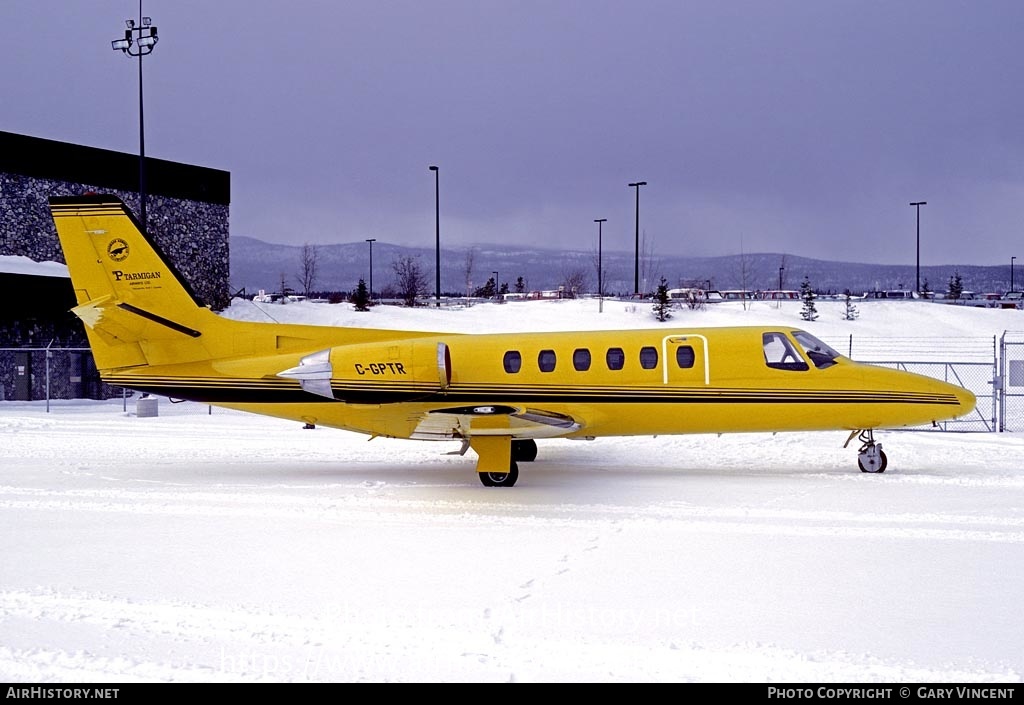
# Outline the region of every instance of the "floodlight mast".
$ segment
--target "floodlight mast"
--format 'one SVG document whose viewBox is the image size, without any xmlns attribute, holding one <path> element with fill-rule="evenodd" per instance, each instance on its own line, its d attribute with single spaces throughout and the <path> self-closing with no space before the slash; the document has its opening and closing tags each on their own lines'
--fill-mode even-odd
<svg viewBox="0 0 1024 705">
<path fill-rule="evenodd" d="M 152 25 L 152 18 L 142 15 L 142 0 L 139 0 L 139 20 L 127 19 L 124 37 L 111 41 L 113 51 L 119 51 L 128 56 L 138 58 L 139 89 L 139 129 L 140 133 L 139 144 L 139 194 L 140 204 L 139 215 L 143 232 L 147 232 L 147 214 L 144 123 L 143 70 L 142 58 L 153 51 L 159 39 L 156 25 Z"/>
</svg>

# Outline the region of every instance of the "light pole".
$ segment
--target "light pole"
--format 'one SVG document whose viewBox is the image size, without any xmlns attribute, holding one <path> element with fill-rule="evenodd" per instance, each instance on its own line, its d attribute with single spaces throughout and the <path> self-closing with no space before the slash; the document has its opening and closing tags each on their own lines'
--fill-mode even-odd
<svg viewBox="0 0 1024 705">
<path fill-rule="evenodd" d="M 494 296 L 496 300 L 499 296 L 498 271 L 493 271 L 494 277 Z"/>
<path fill-rule="evenodd" d="M 639 292 L 639 187 L 647 185 L 646 181 L 633 182 L 627 185 L 636 189 L 635 224 L 635 256 L 634 279 L 634 294 L 638 296 Z"/>
<path fill-rule="evenodd" d="M 920 297 L 920 206 L 928 204 L 922 200 L 921 202 L 912 202 L 908 205 L 915 207 L 917 212 L 917 224 L 916 249 L 917 253 L 916 262 L 916 292 Z"/>
<path fill-rule="evenodd" d="M 1010 291 L 1012 293 L 1015 291 L 1014 286 L 1014 264 L 1016 257 L 1012 255 L 1011 259 L 1010 280 L 1011 284 Z"/>
<path fill-rule="evenodd" d="M 432 165 L 428 169 L 434 172 L 435 176 L 435 297 L 436 307 L 440 307 L 440 241 L 439 210 L 439 170 L 438 166 Z"/>
<path fill-rule="evenodd" d="M 123 38 L 111 41 L 113 51 L 121 50 L 125 55 L 138 58 L 139 90 L 139 117 L 140 139 L 139 184 L 141 226 L 144 234 L 147 230 L 144 125 L 143 80 L 143 67 L 142 58 L 152 52 L 158 41 L 157 27 L 153 25 L 151 18 L 142 16 L 142 0 L 139 0 L 139 17 L 138 24 L 132 19 L 126 20 L 126 29 Z"/>
<path fill-rule="evenodd" d="M 607 219 L 602 218 L 593 220 L 599 225 L 599 251 L 598 272 L 599 306 L 599 313 L 603 313 L 603 300 L 602 257 L 602 226 L 603 222 L 607 222 Z"/>
<path fill-rule="evenodd" d="M 373 271 L 372 256 L 373 248 L 373 244 L 376 240 L 376 238 L 370 238 L 365 241 L 369 243 L 369 289 L 370 287 L 369 297 L 372 302 L 373 287 L 372 283 Z"/>
</svg>

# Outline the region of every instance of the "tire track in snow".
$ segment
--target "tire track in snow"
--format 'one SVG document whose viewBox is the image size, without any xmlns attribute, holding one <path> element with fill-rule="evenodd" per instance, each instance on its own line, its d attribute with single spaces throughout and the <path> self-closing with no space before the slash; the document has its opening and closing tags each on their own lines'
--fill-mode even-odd
<svg viewBox="0 0 1024 705">
<path fill-rule="evenodd" d="M 325 522 L 339 524 L 478 526 L 483 519 L 490 526 L 593 528 L 600 533 L 612 518 L 623 528 L 641 528 L 656 525 L 677 530 L 776 535 L 951 541 L 975 541 L 1016 544 L 1024 542 L 1024 517 L 934 513 L 866 513 L 847 511 L 814 511 L 757 507 L 709 507 L 676 502 L 652 507 L 588 504 L 533 505 L 496 502 L 444 500 L 429 501 L 365 495 L 322 496 L 257 492 L 239 493 L 235 487 L 221 492 L 181 492 L 104 489 L 61 490 L 0 486 L 0 508 L 9 510 L 124 513 L 128 514 L 243 518 Z"/>
<path fill-rule="evenodd" d="M 418 680 L 436 678 L 468 644 L 485 645 L 490 639 L 477 621 L 459 621 L 460 612 L 438 615 L 430 631 L 437 637 L 429 640 L 408 639 L 407 614 L 388 615 L 385 623 L 354 610 L 307 615 L 171 601 L 141 601 L 105 595 L 23 591 L 0 591 L 0 620 L 8 636 L 13 630 L 34 643 L 30 649 L 0 643 L 0 678 L 28 681 L 190 680 L 201 681 Z M 90 628 L 103 634 L 102 642 L 114 642 L 113 655 L 67 651 L 47 642 L 47 634 L 65 634 L 71 624 L 79 631 Z M 490 679 L 505 679 L 509 669 L 488 657 L 473 664 L 474 671 Z M 135 654 L 155 652 L 167 654 L 185 654 L 189 662 L 140 661 Z"/>
<path fill-rule="evenodd" d="M 130 599 L 89 595 L 74 596 L 57 593 L 38 593 L 23 591 L 0 591 L 0 617 L 71 623 L 86 623 L 105 629 L 126 631 L 131 634 L 203 641 L 241 638 L 257 642 L 306 646 L 331 640 L 332 634 L 324 620 L 238 609 L 231 609 L 176 602 L 140 602 Z"/>
</svg>

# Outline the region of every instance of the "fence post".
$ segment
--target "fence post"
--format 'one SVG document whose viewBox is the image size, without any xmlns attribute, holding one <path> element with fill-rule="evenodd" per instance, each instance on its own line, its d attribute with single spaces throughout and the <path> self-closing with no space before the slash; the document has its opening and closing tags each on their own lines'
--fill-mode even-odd
<svg viewBox="0 0 1024 705">
<path fill-rule="evenodd" d="M 45 351 L 45 385 L 46 407 L 46 413 L 50 413 L 50 362 L 52 357 L 52 353 L 50 349 L 54 341 L 52 338 Z"/>
<path fill-rule="evenodd" d="M 849 336 L 849 341 L 848 356 L 851 360 L 852 358 L 853 334 L 851 333 Z"/>
<path fill-rule="evenodd" d="M 998 394 L 998 416 L 999 414 L 998 426 L 999 432 L 1005 432 L 1005 418 L 1006 414 L 1005 391 L 1006 359 L 1006 340 L 1005 342 L 1006 330 L 1000 339 L 998 362 L 998 373 L 994 382 L 994 393 Z"/>
</svg>

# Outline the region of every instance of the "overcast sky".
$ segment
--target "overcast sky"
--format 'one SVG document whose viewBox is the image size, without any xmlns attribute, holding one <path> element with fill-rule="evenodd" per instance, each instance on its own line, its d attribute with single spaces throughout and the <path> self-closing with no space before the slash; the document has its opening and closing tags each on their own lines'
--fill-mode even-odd
<svg viewBox="0 0 1024 705">
<path fill-rule="evenodd" d="M 476 0 L 243 2 L 239 0 L 146 0 L 143 9 L 159 28 L 160 43 L 144 63 L 147 155 L 231 171 L 231 233 L 279 242 L 348 242 L 366 239 L 434 246 L 434 176 L 427 165 L 439 164 L 442 248 L 508 242 L 596 250 L 597 218 L 605 217 L 604 248 L 633 251 L 635 191 L 626 184 L 640 180 L 640 225 L 658 253 L 706 255 L 779 251 L 820 258 L 913 264 L 915 256 L 915 209 L 907 204 L 921 200 L 922 264 L 1004 264 L 1024 249 L 1024 1 L 674 0 Z M 137 62 L 110 49 L 139 5 L 131 0 L 0 0 L 0 129 L 133 153 L 138 151 Z"/>
</svg>

